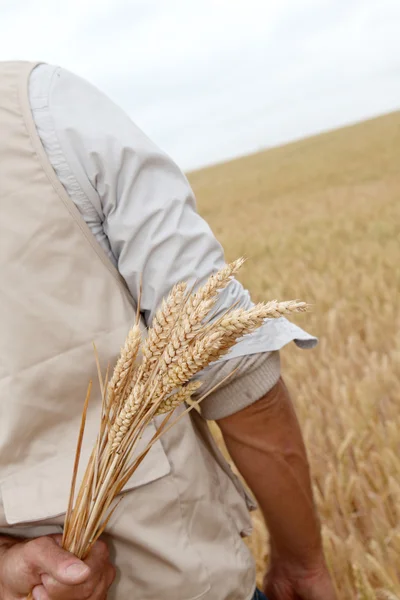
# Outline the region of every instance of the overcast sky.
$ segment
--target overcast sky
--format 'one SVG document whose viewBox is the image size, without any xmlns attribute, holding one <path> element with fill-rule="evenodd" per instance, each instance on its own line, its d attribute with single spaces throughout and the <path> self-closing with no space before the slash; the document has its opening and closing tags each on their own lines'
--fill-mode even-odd
<svg viewBox="0 0 400 600">
<path fill-rule="evenodd" d="M 88 79 L 107 93 L 126 110 L 139 126 L 186 170 L 215 162 L 400 108 L 400 0 L 67 0 L 0 0 L 0 59 L 40 60 L 61 65 Z"/>
</svg>

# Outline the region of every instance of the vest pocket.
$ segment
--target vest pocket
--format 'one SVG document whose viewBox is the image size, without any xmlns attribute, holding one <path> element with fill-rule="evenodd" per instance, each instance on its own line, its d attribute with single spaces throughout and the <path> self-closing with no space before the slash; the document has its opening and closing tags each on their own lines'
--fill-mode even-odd
<svg viewBox="0 0 400 600">
<path fill-rule="evenodd" d="M 1 482 L 0 487 L 5 517 L 8 525 L 46 521 L 65 515 L 68 503 L 74 457 L 69 454 L 61 454 L 29 467 L 22 468 Z M 169 474 L 171 469 L 169 462 L 160 441 L 157 441 L 125 487 L 123 491 L 128 491 L 155 481 Z M 85 446 L 82 450 L 77 485 L 77 490 L 92 448 Z M 152 438 L 156 431 L 155 426 L 151 423 L 147 428 L 136 452 L 139 453 L 148 440 Z"/>
</svg>

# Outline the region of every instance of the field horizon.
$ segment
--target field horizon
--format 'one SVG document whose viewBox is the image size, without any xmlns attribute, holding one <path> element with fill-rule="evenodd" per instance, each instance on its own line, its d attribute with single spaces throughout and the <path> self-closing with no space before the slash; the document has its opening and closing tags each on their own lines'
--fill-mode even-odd
<svg viewBox="0 0 400 600">
<path fill-rule="evenodd" d="M 342 131 L 362 126 L 368 123 L 382 119 L 387 117 L 391 117 L 400 112 L 400 108 L 373 115 L 367 118 L 358 120 L 341 125 L 343 126 L 329 128 L 309 135 L 299 137 L 269 146 L 261 147 L 256 150 L 228 158 L 219 160 L 192 168 L 186 169 L 185 172 L 189 178 L 195 177 L 196 174 L 211 169 L 218 168 L 224 165 L 242 161 L 244 159 L 250 159 L 253 157 L 282 148 L 289 146 L 294 146 L 299 143 L 310 142 L 315 139 L 327 136 L 338 131 Z"/>
<path fill-rule="evenodd" d="M 227 261 L 245 255 L 248 260 L 239 278 L 255 300 L 299 298 L 313 304 L 313 312 L 294 318 L 295 322 L 320 338 L 319 346 L 313 351 L 301 351 L 292 344 L 282 350 L 282 374 L 288 385 L 301 423 L 310 459 L 314 491 L 322 523 L 326 556 L 341 600 L 400 600 L 400 339 L 400 293 L 399 245 L 400 239 L 400 112 L 396 111 L 359 123 L 188 173 L 188 178 L 195 192 L 200 214 L 205 218 L 224 247 Z M 260 514 L 254 513 L 255 530 L 249 541 L 257 562 L 259 581 L 268 559 L 265 530 Z"/>
</svg>

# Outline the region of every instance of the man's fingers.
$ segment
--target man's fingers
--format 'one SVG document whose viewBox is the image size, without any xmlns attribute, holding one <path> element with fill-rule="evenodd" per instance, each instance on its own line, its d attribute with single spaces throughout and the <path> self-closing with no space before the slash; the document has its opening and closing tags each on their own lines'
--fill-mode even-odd
<svg viewBox="0 0 400 600">
<path fill-rule="evenodd" d="M 107 544 L 102 540 L 98 540 L 93 546 L 89 555 L 85 560 L 85 562 L 90 568 L 94 568 L 98 569 L 100 565 L 107 564 L 109 561 L 109 550 Z"/>
<path fill-rule="evenodd" d="M 83 598 L 98 599 L 105 598 L 107 594 L 107 590 L 112 583 L 115 577 L 115 568 L 110 564 L 108 547 L 103 541 L 99 541 L 94 545 L 90 554 L 84 563 L 89 570 L 89 575 L 83 582 L 73 585 L 67 585 L 51 575 L 45 574 L 42 575 L 42 582 L 50 600 L 82 600 Z"/>
<path fill-rule="evenodd" d="M 88 581 L 81 584 L 75 585 L 65 585 L 56 580 L 52 577 L 47 575 L 42 576 L 43 585 L 50 600 L 80 600 L 92 598 L 100 585 L 101 580 L 103 579 L 103 575 L 99 573 L 98 578 L 91 577 Z"/>
<path fill-rule="evenodd" d="M 24 546 L 23 556 L 25 563 L 32 572 L 40 575 L 45 574 L 49 575 L 59 582 L 66 585 L 75 585 L 80 584 L 87 580 L 90 574 L 90 570 L 89 566 L 61 548 L 55 540 L 50 537 L 42 537 L 27 542 Z"/>
<path fill-rule="evenodd" d="M 106 545 L 103 541 L 95 543 L 87 560 L 82 561 L 63 549 L 59 537 L 46 536 L 15 544 L 4 554 L 1 564 L 1 588 L 7 591 L 10 598 L 20 598 L 25 597 L 32 591 L 34 600 L 105 600 L 107 592 L 115 577 L 115 570 L 109 561 L 109 553 Z M 1 599 L 4 596 L 0 590 Z"/>
<path fill-rule="evenodd" d="M 114 566 L 110 563 L 110 558 L 109 549 L 106 543 L 102 540 L 98 540 L 93 547 L 88 557 L 86 558 L 85 563 L 89 566 L 92 571 L 97 572 L 100 570 L 104 572 L 107 580 L 110 586 L 114 580 L 116 575 L 116 570 Z"/>
<path fill-rule="evenodd" d="M 115 569 L 114 565 L 110 564 L 108 567 L 105 577 L 106 577 L 107 588 L 111 587 L 111 586 L 115 579 L 116 575 L 116 567 Z"/>
<path fill-rule="evenodd" d="M 47 594 L 46 599 L 53 600 L 81 600 L 86 599 L 94 600 L 106 598 L 108 589 L 113 579 L 114 571 L 111 566 L 107 566 L 97 577 L 90 578 L 87 582 L 74 586 L 66 586 L 53 579 L 54 578 L 45 575 L 42 577 L 45 590 Z"/>
<path fill-rule="evenodd" d="M 33 599 L 36 600 L 51 600 L 44 587 L 44 586 L 40 585 L 42 586 L 37 586 L 33 589 L 32 594 Z"/>
</svg>

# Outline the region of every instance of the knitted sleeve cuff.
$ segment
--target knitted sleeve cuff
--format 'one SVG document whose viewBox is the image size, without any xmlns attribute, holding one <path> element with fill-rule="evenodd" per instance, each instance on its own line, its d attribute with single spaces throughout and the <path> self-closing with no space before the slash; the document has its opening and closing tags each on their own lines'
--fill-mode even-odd
<svg viewBox="0 0 400 600">
<path fill-rule="evenodd" d="M 279 351 L 276 351 L 264 354 L 263 359 L 256 364 L 253 369 L 246 370 L 241 374 L 224 386 L 218 389 L 209 396 L 203 400 L 200 406 L 202 415 L 206 420 L 217 420 L 231 415 L 245 408 L 263 397 L 266 393 L 270 391 L 278 381 L 280 376 L 280 356 Z"/>
</svg>

